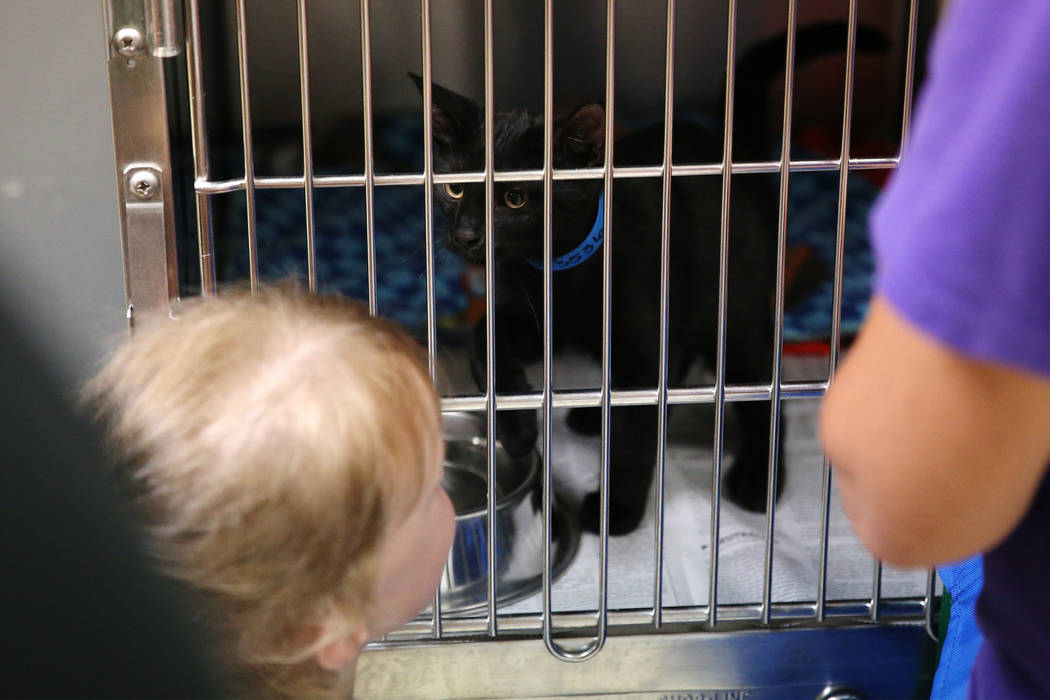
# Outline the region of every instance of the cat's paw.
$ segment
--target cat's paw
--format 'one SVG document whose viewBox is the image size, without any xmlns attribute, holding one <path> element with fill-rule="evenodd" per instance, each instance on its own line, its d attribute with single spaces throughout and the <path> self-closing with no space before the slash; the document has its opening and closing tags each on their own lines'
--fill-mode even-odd
<svg viewBox="0 0 1050 700">
<path fill-rule="evenodd" d="M 538 429 L 536 412 L 531 410 L 522 410 L 518 411 L 508 411 L 500 413 L 497 420 L 497 433 L 499 440 L 510 456 L 520 458 L 525 456 L 535 449 L 538 436 Z"/>
<path fill-rule="evenodd" d="M 767 503 L 768 481 L 768 470 L 764 460 L 747 460 L 742 463 L 739 459 L 731 467 L 723 482 L 723 490 L 727 498 L 732 502 L 747 511 L 758 513 L 765 512 Z M 784 485 L 784 475 L 782 470 L 777 479 L 777 498 L 782 494 Z"/>
<path fill-rule="evenodd" d="M 569 428 L 574 432 L 581 435 L 590 436 L 599 435 L 601 431 L 601 408 L 587 407 L 589 408 L 574 408 L 569 411 L 566 422 Z"/>
<path fill-rule="evenodd" d="M 609 521 L 609 534 L 615 536 L 628 534 L 634 531 L 639 527 L 645 512 L 644 502 L 640 508 L 634 507 L 624 508 L 610 504 Z M 591 492 L 585 497 L 580 508 L 580 524 L 582 529 L 587 532 L 598 534 L 600 527 L 600 492 Z"/>
</svg>

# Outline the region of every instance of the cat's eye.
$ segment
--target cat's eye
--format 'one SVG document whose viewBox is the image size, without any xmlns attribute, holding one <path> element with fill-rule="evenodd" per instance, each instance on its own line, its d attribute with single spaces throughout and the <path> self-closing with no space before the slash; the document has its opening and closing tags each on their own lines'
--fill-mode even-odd
<svg viewBox="0 0 1050 700">
<path fill-rule="evenodd" d="M 464 195 L 464 188 L 462 184 L 456 183 L 445 183 L 444 188 L 446 194 L 454 199 L 461 199 Z"/>
<path fill-rule="evenodd" d="M 527 196 L 524 191 L 516 189 L 508 190 L 504 193 L 504 201 L 507 206 L 514 209 L 520 208 L 524 206 L 527 200 Z"/>
</svg>

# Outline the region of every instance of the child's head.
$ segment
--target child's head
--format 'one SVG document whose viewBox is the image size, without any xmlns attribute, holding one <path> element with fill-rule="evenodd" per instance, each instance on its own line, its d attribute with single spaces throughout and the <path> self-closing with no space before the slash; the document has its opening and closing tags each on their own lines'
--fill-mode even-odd
<svg viewBox="0 0 1050 700">
<path fill-rule="evenodd" d="M 138 329 L 89 386 L 88 395 L 108 424 L 111 440 L 150 529 L 151 543 L 163 569 L 198 592 L 222 653 L 237 671 L 285 692 L 318 691 L 334 684 L 336 671 L 351 665 L 362 642 L 405 623 L 425 605 L 437 584 L 452 537 L 452 507 L 440 485 L 442 454 L 439 405 L 421 349 L 396 325 L 370 317 L 359 305 L 340 298 L 274 288 L 258 294 L 204 299 L 184 306 L 176 319 L 159 319 Z"/>
</svg>

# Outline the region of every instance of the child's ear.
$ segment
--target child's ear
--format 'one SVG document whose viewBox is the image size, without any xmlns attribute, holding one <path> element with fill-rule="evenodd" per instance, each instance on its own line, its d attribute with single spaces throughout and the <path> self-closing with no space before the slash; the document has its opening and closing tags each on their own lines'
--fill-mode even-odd
<svg viewBox="0 0 1050 700">
<path fill-rule="evenodd" d="M 605 113 L 602 105 L 594 103 L 581 106 L 556 126 L 554 137 L 554 153 L 563 166 L 590 167 L 602 165 L 605 135 Z"/>
<path fill-rule="evenodd" d="M 334 639 L 321 648 L 315 655 L 318 665 L 327 670 L 338 671 L 345 668 L 355 661 L 360 651 L 368 640 L 368 633 L 364 628 L 358 627 Z"/>
<path fill-rule="evenodd" d="M 480 124 L 482 111 L 480 106 L 470 99 L 432 82 L 432 110 L 431 115 L 434 141 L 440 145 L 449 146 L 478 129 Z M 419 75 L 409 72 L 409 77 L 413 80 L 421 95 L 423 90 L 423 80 Z"/>
</svg>

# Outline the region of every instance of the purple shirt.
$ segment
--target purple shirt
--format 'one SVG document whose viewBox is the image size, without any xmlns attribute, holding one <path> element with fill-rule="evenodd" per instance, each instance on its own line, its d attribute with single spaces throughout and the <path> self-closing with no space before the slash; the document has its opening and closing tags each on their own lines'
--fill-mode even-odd
<svg viewBox="0 0 1050 700">
<path fill-rule="evenodd" d="M 904 160 L 872 215 L 872 230 L 878 262 L 877 289 L 899 312 L 931 336 L 974 358 L 993 361 L 1050 377 L 1050 0 L 954 0 L 935 39 L 929 63 L 931 71 L 919 101 L 913 132 Z M 974 666 L 969 689 L 970 698 L 1050 698 L 1050 477 L 1045 477 L 1027 514 L 1009 538 L 985 556 L 985 584 L 978 606 L 978 619 L 986 640 Z"/>
</svg>

